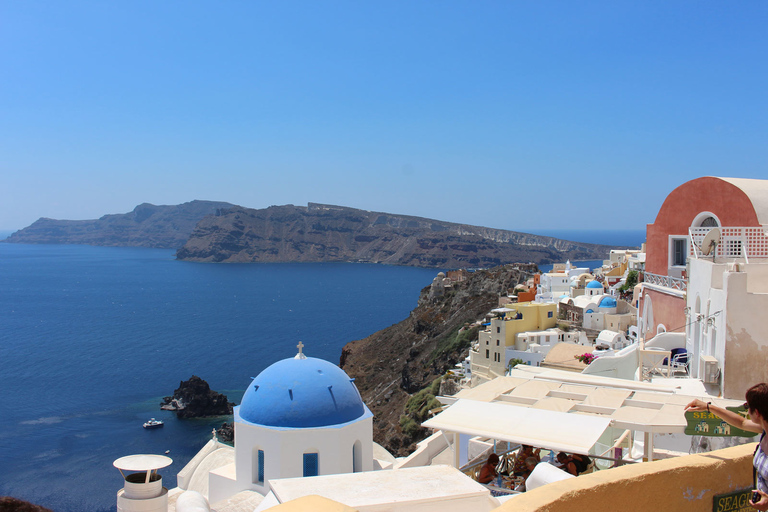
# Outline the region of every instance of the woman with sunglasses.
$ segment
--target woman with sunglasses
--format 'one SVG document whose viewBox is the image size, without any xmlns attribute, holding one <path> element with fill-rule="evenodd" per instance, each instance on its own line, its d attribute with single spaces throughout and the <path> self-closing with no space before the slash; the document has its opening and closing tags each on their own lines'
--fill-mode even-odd
<svg viewBox="0 0 768 512">
<path fill-rule="evenodd" d="M 746 431 L 761 433 L 759 441 L 759 447 L 755 452 L 753 463 L 756 473 L 756 490 L 760 497 L 758 501 L 750 500 L 750 505 L 758 510 L 764 511 L 768 510 L 768 438 L 765 433 L 768 429 L 768 384 L 760 383 L 747 390 L 745 407 L 749 414 L 749 419 L 739 414 L 701 400 L 695 399 L 686 406 L 685 411 L 705 411 L 716 415 L 729 424 Z"/>
</svg>

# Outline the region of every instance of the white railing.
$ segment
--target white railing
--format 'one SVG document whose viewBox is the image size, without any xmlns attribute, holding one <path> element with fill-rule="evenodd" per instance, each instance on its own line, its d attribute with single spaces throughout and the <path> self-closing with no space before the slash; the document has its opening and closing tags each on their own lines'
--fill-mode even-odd
<svg viewBox="0 0 768 512">
<path fill-rule="evenodd" d="M 664 287 L 685 292 L 687 289 L 687 280 L 685 279 L 655 274 L 645 271 L 643 279 L 645 283 Z"/>
<path fill-rule="evenodd" d="M 704 238 L 713 227 L 695 227 L 689 228 L 689 235 L 691 242 L 689 249 L 689 257 L 696 258 L 747 258 L 768 258 L 768 226 L 761 227 L 719 227 L 721 234 L 719 243 L 716 247 L 714 253 L 705 256 L 701 253 L 704 248 L 702 244 Z"/>
</svg>

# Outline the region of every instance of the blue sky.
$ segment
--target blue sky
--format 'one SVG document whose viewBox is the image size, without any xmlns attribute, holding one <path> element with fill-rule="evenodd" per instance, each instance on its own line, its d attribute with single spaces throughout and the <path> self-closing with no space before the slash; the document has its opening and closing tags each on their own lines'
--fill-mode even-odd
<svg viewBox="0 0 768 512">
<path fill-rule="evenodd" d="M 40 217 L 82 219 L 130 211 L 139 203 L 176 204 L 195 199 L 223 200 L 257 209 L 275 204 L 318 202 L 522 231 L 553 229 L 643 229 L 655 216 L 667 193 L 687 180 L 707 175 L 768 179 L 768 4 L 763 1 L 728 2 L 450 1 L 324 2 L 68 1 L 0 0 L 0 230 L 18 230 Z"/>
</svg>

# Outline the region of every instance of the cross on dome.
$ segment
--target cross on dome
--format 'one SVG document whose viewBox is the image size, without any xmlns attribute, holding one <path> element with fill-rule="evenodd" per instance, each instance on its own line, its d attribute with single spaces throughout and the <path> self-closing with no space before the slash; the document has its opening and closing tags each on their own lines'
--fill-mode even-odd
<svg viewBox="0 0 768 512">
<path fill-rule="evenodd" d="M 303 353 L 303 348 L 305 345 L 300 340 L 297 346 L 298 350 L 298 352 L 294 359 L 306 359 L 306 355 L 304 354 Z"/>
</svg>

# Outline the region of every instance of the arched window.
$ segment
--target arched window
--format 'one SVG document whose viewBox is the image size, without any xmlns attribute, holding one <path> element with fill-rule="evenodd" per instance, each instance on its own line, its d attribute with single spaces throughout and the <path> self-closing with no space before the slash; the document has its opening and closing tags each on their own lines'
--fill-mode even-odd
<svg viewBox="0 0 768 512">
<path fill-rule="evenodd" d="M 718 217 L 714 213 L 707 211 L 703 211 L 698 214 L 694 219 L 691 225 L 692 228 L 707 228 L 720 227 L 721 225 Z"/>
</svg>

